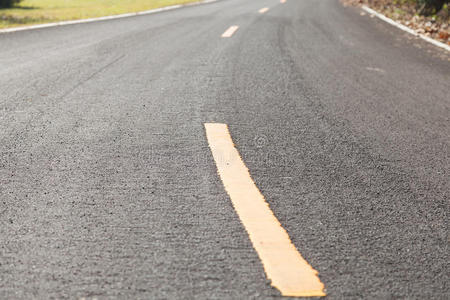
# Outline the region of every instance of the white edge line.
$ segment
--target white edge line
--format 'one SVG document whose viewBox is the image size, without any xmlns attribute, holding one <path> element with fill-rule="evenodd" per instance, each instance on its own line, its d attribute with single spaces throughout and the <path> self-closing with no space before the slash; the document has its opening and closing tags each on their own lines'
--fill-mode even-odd
<svg viewBox="0 0 450 300">
<path fill-rule="evenodd" d="M 129 13 L 93 18 L 84 19 L 76 20 L 64 21 L 27 26 L 8 28 L 4 29 L 0 29 L 0 33 L 8 33 L 27 30 L 39 29 L 43 28 L 60 26 L 76 24 L 87 23 L 101 21 L 123 18 L 135 16 L 151 14 L 180 8 L 183 7 L 204 4 L 213 3 L 219 0 L 205 0 L 203 1 L 193 2 L 191 3 L 168 6 L 144 11 Z"/>
<path fill-rule="evenodd" d="M 421 38 L 426 41 L 433 44 L 434 45 L 442 48 L 448 51 L 450 51 L 450 46 L 422 34 L 417 33 L 417 32 L 410 28 L 397 22 L 374 10 L 364 5 L 361 8 L 367 12 L 376 16 L 382 20 L 398 28 L 411 34 Z"/>
</svg>

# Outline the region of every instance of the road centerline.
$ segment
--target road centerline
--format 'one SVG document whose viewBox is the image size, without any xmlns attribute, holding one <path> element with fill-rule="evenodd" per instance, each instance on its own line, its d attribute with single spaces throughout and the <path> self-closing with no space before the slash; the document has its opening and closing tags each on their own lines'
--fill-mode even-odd
<svg viewBox="0 0 450 300">
<path fill-rule="evenodd" d="M 272 286 L 278 289 L 283 296 L 305 297 L 312 296 L 325 296 L 323 283 L 319 279 L 318 274 L 301 255 L 292 243 L 286 231 L 275 216 L 251 177 L 248 169 L 242 160 L 233 142 L 226 124 L 212 123 L 205 123 L 206 136 L 217 167 L 218 173 L 238 215 L 249 236 L 254 248 L 259 256 L 267 276 L 271 281 Z"/>
<path fill-rule="evenodd" d="M 222 35 L 223 38 L 227 38 L 232 36 L 237 30 L 240 27 L 236 25 L 232 25 L 234 26 L 230 26 Z"/>
</svg>

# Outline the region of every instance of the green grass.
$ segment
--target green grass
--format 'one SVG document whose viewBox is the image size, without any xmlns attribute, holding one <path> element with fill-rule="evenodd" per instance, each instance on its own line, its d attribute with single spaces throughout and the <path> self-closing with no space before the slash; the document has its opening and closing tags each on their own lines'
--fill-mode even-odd
<svg viewBox="0 0 450 300">
<path fill-rule="evenodd" d="M 198 0 L 24 0 L 17 7 L 6 9 L 0 9 L 0 28 L 4 28 L 45 23 L 69 20 L 81 19 L 141 11 L 172 5 L 200 1 Z"/>
</svg>

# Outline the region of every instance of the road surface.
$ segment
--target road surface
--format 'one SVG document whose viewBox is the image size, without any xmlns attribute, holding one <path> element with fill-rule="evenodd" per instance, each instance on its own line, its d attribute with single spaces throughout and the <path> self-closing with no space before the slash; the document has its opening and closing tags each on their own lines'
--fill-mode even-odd
<svg viewBox="0 0 450 300">
<path fill-rule="evenodd" d="M 286 0 L 226 0 L 144 16 L 3 34 L 0 38 L 0 299 L 59 299 L 123 299 L 277 299 L 281 293 L 270 285 L 260 260 L 224 188 L 205 133 L 204 123 L 227 123 L 231 137 L 258 188 L 302 257 L 318 272 L 329 299 L 449 299 L 449 278 L 448 221 L 450 190 L 450 62 L 448 53 L 368 15 L 362 16 L 358 8 L 345 8 L 336 0 Z"/>
</svg>

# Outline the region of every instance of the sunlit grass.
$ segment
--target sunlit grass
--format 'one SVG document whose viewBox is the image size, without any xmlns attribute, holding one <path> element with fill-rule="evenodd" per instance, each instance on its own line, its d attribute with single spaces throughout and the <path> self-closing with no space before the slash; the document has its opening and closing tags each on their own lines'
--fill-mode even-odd
<svg viewBox="0 0 450 300">
<path fill-rule="evenodd" d="M 135 12 L 157 8 L 172 5 L 200 1 L 198 0 L 23 0 L 18 7 L 7 9 L 0 9 L 0 28 L 28 25 L 43 23 L 89 18 L 126 13 L 131 12 Z"/>
</svg>

